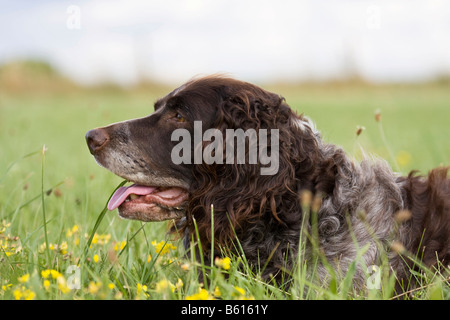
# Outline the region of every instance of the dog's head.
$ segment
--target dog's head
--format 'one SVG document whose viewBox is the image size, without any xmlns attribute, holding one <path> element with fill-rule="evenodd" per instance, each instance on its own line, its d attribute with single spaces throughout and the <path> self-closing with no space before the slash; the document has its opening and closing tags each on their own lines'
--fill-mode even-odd
<svg viewBox="0 0 450 320">
<path fill-rule="evenodd" d="M 121 217 L 146 221 L 159 221 L 183 217 L 190 208 L 198 209 L 210 205 L 215 197 L 221 197 L 225 193 L 229 198 L 231 189 L 238 193 L 229 201 L 216 202 L 225 211 L 232 213 L 236 210 L 234 203 L 245 193 L 256 192 L 255 197 L 263 197 L 255 190 L 275 176 L 279 176 L 278 180 L 271 182 L 272 186 L 286 184 L 284 175 L 296 176 L 290 159 L 283 160 L 275 159 L 280 154 L 288 153 L 297 158 L 301 157 L 298 143 L 289 140 L 287 131 L 309 131 L 308 137 L 313 135 L 307 122 L 293 113 L 281 97 L 248 83 L 220 76 L 211 76 L 190 81 L 156 102 L 154 106 L 155 111 L 147 117 L 122 122 L 89 131 L 86 136 L 89 149 L 99 164 L 133 184 L 127 187 L 120 187 L 112 197 L 108 206 L 110 210 L 118 209 Z M 267 203 L 247 204 L 242 200 L 244 211 L 263 208 Z M 257 181 L 265 168 L 273 176 Z M 239 135 L 243 133 L 245 149 L 239 150 Z M 275 138 L 284 137 L 284 142 L 279 145 Z M 252 137 L 258 146 L 252 149 Z M 199 200 L 193 204 L 189 202 L 192 198 Z M 231 139 L 235 148 L 230 151 Z M 226 135 L 235 133 L 230 140 Z"/>
</svg>

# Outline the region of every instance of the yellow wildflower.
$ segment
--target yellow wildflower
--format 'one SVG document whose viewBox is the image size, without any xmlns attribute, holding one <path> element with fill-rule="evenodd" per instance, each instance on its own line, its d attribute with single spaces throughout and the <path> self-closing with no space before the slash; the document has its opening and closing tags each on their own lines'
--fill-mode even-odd
<svg viewBox="0 0 450 320">
<path fill-rule="evenodd" d="M 219 287 L 216 286 L 214 290 L 214 293 L 213 293 L 215 297 L 220 297 L 221 295 L 221 293 Z"/>
<path fill-rule="evenodd" d="M 49 249 L 52 251 L 56 251 L 59 253 L 64 255 L 67 254 L 68 245 L 66 241 L 64 241 L 60 244 L 49 244 Z M 45 251 L 46 247 L 46 243 L 42 243 L 44 244 L 41 244 L 38 250 L 39 253 L 43 253 Z"/>
<path fill-rule="evenodd" d="M 236 286 L 234 286 L 235 292 L 232 293 L 232 296 L 237 298 L 241 300 L 254 300 L 254 297 L 252 296 L 247 297 L 245 294 L 245 290 L 243 288 Z"/>
<path fill-rule="evenodd" d="M 46 279 L 50 276 L 51 272 L 49 269 L 47 269 L 42 271 L 41 272 L 41 276 Z"/>
<path fill-rule="evenodd" d="M 170 282 L 168 280 L 164 279 L 160 281 L 156 284 L 155 290 L 157 293 L 161 293 L 165 291 L 169 286 Z M 173 293 L 173 290 L 172 291 Z"/>
<path fill-rule="evenodd" d="M 22 249 L 20 245 L 20 242 L 18 237 L 4 237 L 4 235 L 0 241 L 0 251 L 6 253 L 4 254 L 8 257 L 17 253 L 21 251 Z"/>
<path fill-rule="evenodd" d="M 186 300 L 211 300 L 213 299 L 205 289 L 201 288 L 199 288 L 198 293 L 191 295 L 186 297 Z"/>
<path fill-rule="evenodd" d="M 91 281 L 89 284 L 88 288 L 88 292 L 94 295 L 97 294 L 100 289 L 102 285 L 102 283 L 100 282 L 95 282 Z"/>
<path fill-rule="evenodd" d="M 96 263 L 100 262 L 99 261 L 99 257 L 96 253 L 93 258 L 93 261 Z"/>
<path fill-rule="evenodd" d="M 48 280 L 44 280 L 43 282 L 43 286 L 47 291 L 49 289 L 50 285 L 50 281 Z"/>
<path fill-rule="evenodd" d="M 146 285 L 141 285 L 143 284 L 138 283 L 136 287 L 137 287 L 137 293 L 138 297 L 142 292 L 146 297 L 148 296 L 147 292 L 148 288 Z"/>
<path fill-rule="evenodd" d="M 228 257 L 226 257 L 222 259 L 218 257 L 216 257 L 215 261 L 215 265 L 225 270 L 229 270 L 231 266 L 231 259 Z"/>
<path fill-rule="evenodd" d="M 67 254 L 68 245 L 66 241 L 63 241 L 58 247 L 59 252 L 64 255 Z"/>
<path fill-rule="evenodd" d="M 52 269 L 51 271 L 50 269 L 50 273 L 53 279 L 59 279 L 57 278 L 62 277 L 62 274 L 57 271 Z"/>
<path fill-rule="evenodd" d="M 113 283 L 109 283 L 108 286 L 109 289 L 112 290 L 116 287 L 115 286 Z"/>
<path fill-rule="evenodd" d="M 5 232 L 6 228 L 10 227 L 11 223 L 7 223 L 5 220 L 2 220 L 2 223 L 0 227 L 0 234 Z"/>
<path fill-rule="evenodd" d="M 170 250 L 175 250 L 176 248 L 176 247 L 169 243 L 164 242 L 166 241 L 160 241 L 158 244 L 156 241 L 152 241 L 152 244 L 155 248 L 156 253 L 162 255 L 166 254 Z"/>
<path fill-rule="evenodd" d="M 56 270 L 52 269 L 41 270 L 41 275 L 44 280 L 43 283 L 44 288 L 47 290 L 49 289 L 51 283 L 48 279 L 51 277 L 52 279 L 56 279 L 58 289 L 63 293 L 67 293 L 71 290 L 70 289 L 67 285 L 66 280 L 62 274 Z"/>
<path fill-rule="evenodd" d="M 2 290 L 5 291 L 10 287 L 12 286 L 12 284 L 8 284 L 6 285 L 2 285 Z"/>
<path fill-rule="evenodd" d="M 65 279 L 62 275 L 57 278 L 58 289 L 64 294 L 69 292 L 70 290 L 70 289 L 67 285 L 66 279 Z"/>
<path fill-rule="evenodd" d="M 245 294 L 245 290 L 243 288 L 236 286 L 234 286 L 234 289 L 242 296 L 246 295 Z M 232 295 L 236 295 L 235 293 Z"/>
<path fill-rule="evenodd" d="M 72 236 L 78 232 L 79 228 L 77 225 L 74 225 L 71 229 L 67 229 L 66 236 L 68 238 L 72 237 Z"/>
<path fill-rule="evenodd" d="M 111 237 L 111 235 L 109 234 L 99 234 L 95 233 L 94 235 L 91 243 L 93 244 L 97 244 L 102 245 L 107 244 Z"/>
<path fill-rule="evenodd" d="M 32 300 L 34 299 L 36 295 L 32 290 L 28 289 L 27 289 L 23 286 L 16 288 L 13 292 L 14 298 L 17 300 L 23 300 L 21 299 L 28 300 Z"/>
<path fill-rule="evenodd" d="M 117 242 L 114 246 L 114 251 L 122 250 L 126 245 L 126 241 L 122 241 L 122 242 L 118 243 Z"/>
<path fill-rule="evenodd" d="M 22 291 L 19 289 L 15 289 L 13 292 L 14 297 L 16 300 L 20 300 L 22 297 Z"/>
<path fill-rule="evenodd" d="M 28 282 L 28 281 L 30 277 L 30 275 L 28 274 L 26 274 L 18 278 L 18 280 L 20 283 L 24 283 Z"/>
</svg>

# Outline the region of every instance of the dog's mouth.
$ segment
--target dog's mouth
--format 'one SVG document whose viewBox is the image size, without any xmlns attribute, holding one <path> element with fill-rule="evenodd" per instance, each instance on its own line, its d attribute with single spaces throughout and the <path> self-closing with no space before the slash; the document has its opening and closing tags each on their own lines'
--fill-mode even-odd
<svg viewBox="0 0 450 320">
<path fill-rule="evenodd" d="M 129 219 L 135 219 L 143 221 L 160 221 L 181 218 L 184 214 L 187 198 L 188 200 L 188 191 L 180 187 L 165 187 L 147 186 L 136 184 L 131 185 L 118 188 L 111 198 L 107 207 L 111 212 L 117 208 L 121 217 Z"/>
</svg>

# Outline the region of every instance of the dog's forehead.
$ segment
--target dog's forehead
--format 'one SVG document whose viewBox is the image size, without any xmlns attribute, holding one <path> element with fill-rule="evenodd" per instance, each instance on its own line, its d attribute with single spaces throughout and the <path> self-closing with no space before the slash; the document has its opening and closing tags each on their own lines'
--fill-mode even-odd
<svg viewBox="0 0 450 320">
<path fill-rule="evenodd" d="M 158 99 L 154 104 L 154 106 L 155 112 L 162 109 L 166 104 L 168 100 L 176 94 L 176 92 L 178 92 L 181 87 L 180 87 L 171 92 L 165 96 Z"/>
<path fill-rule="evenodd" d="M 170 93 L 167 96 L 167 98 L 169 98 L 173 97 L 177 95 L 186 88 L 188 84 L 186 83 L 184 84 L 179 87 L 175 89 Z"/>
<path fill-rule="evenodd" d="M 156 112 L 158 109 L 162 109 L 166 104 L 168 100 L 175 97 L 187 87 L 187 84 L 183 84 L 183 85 L 175 89 L 164 97 L 157 100 L 154 105 Z"/>
<path fill-rule="evenodd" d="M 207 76 L 201 78 L 193 79 L 185 83 L 172 91 L 155 103 L 155 111 L 162 109 L 166 106 L 168 102 L 179 97 L 183 101 L 191 101 L 202 99 L 213 103 L 231 94 L 234 94 L 239 91 L 245 91 L 252 92 L 248 89 L 258 88 L 251 84 L 222 76 Z"/>
</svg>

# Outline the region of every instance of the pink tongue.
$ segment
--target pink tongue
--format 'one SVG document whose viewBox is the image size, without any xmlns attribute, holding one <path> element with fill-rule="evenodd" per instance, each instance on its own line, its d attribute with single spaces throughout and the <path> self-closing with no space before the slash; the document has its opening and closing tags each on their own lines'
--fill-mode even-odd
<svg viewBox="0 0 450 320">
<path fill-rule="evenodd" d="M 151 187 L 139 185 L 132 185 L 128 187 L 122 187 L 118 188 L 111 198 L 108 204 L 107 208 L 111 211 L 119 207 L 126 199 L 130 194 L 142 195 L 146 195 L 150 194 L 156 189 L 155 187 Z"/>
</svg>

